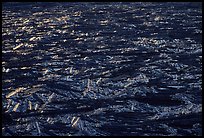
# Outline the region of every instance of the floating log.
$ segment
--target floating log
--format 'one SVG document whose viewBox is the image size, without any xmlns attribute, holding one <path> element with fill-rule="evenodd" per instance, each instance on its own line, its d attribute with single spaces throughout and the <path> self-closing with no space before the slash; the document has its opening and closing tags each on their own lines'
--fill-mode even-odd
<svg viewBox="0 0 204 138">
<path fill-rule="evenodd" d="M 13 91 L 7 95 L 6 94 L 6 98 L 9 98 L 14 95 L 18 93 L 19 92 L 20 92 L 26 88 L 21 87 L 19 88 L 18 88 L 14 91 Z"/>
<path fill-rule="evenodd" d="M 21 103 L 18 103 L 14 106 L 13 110 L 15 113 L 18 108 L 20 104 Z"/>
<path fill-rule="evenodd" d="M 12 49 L 15 50 L 19 48 L 25 44 L 22 43 L 20 44 L 14 48 Z"/>
</svg>

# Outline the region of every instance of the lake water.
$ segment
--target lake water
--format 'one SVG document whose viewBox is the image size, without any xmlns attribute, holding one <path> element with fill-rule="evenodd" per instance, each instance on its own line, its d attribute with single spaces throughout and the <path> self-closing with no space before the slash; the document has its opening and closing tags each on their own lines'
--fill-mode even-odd
<svg viewBox="0 0 204 138">
<path fill-rule="evenodd" d="M 162 3 L 136 2 L 96 3 L 92 2 L 86 3 L 19 3 L 3 3 L 2 10 L 2 104 L 3 110 L 2 135 L 6 136 L 10 135 L 71 136 L 101 136 L 105 135 L 118 136 L 183 136 L 202 135 L 202 50 L 202 8 L 201 3 Z"/>
</svg>

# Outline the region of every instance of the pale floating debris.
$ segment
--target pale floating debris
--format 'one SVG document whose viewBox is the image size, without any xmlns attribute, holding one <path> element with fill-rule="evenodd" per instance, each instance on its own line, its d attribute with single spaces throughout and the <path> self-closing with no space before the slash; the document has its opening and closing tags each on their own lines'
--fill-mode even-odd
<svg viewBox="0 0 204 138">
<path fill-rule="evenodd" d="M 20 42 L 20 39 L 16 39 L 16 42 Z"/>
<path fill-rule="evenodd" d="M 49 122 L 51 119 L 49 116 L 46 121 Z"/>
<path fill-rule="evenodd" d="M 73 72 L 73 67 L 71 67 L 70 70 L 70 74 L 74 73 Z"/>
<path fill-rule="evenodd" d="M 134 109 L 134 105 L 132 105 L 131 108 L 132 112 Z"/>
<path fill-rule="evenodd" d="M 29 39 L 29 41 L 33 41 L 40 40 L 43 38 L 41 37 L 33 37 Z"/>
<path fill-rule="evenodd" d="M 40 136 L 41 133 L 38 122 L 36 122 L 36 126 L 39 134 Z"/>
<path fill-rule="evenodd" d="M 67 80 L 65 81 L 73 81 L 73 79 L 72 79 L 68 76 L 67 75 L 65 79 Z"/>
<path fill-rule="evenodd" d="M 162 116 L 163 118 L 163 114 L 159 115 L 157 114 L 153 116 L 148 118 L 150 120 L 157 120 L 161 118 Z"/>
<path fill-rule="evenodd" d="M 46 103 L 42 105 L 38 112 L 42 113 L 43 111 L 43 110 L 47 104 L 48 103 Z"/>
<path fill-rule="evenodd" d="M 83 96 L 85 96 L 88 91 L 89 93 L 89 88 L 86 88 L 83 92 Z"/>
<path fill-rule="evenodd" d="M 89 78 L 88 81 L 87 88 L 90 88 L 91 80 Z"/>
<path fill-rule="evenodd" d="M 64 34 L 68 31 L 64 30 L 60 33 Z M 68 40 L 65 39 L 64 41 L 66 42 Z"/>
<path fill-rule="evenodd" d="M 6 109 L 9 109 L 10 105 L 11 105 L 12 101 L 11 99 L 8 99 L 8 104 L 6 108 Z M 10 110 L 6 110 L 8 111 Z"/>
<path fill-rule="evenodd" d="M 6 70 L 4 66 L 2 69 L 2 72 L 5 72 L 7 73 L 11 70 L 9 68 L 7 69 Z"/>
<path fill-rule="evenodd" d="M 83 12 L 79 11 L 78 12 L 74 12 L 73 15 L 74 16 L 81 16 L 81 13 Z"/>
<path fill-rule="evenodd" d="M 85 60 L 89 58 L 89 57 L 86 56 L 83 60 Z"/>
<path fill-rule="evenodd" d="M 39 110 L 39 112 L 41 112 L 42 113 L 47 104 L 51 102 L 52 98 L 54 97 L 54 93 L 53 93 L 48 97 L 48 101 L 43 104 Z"/>
<path fill-rule="evenodd" d="M 21 28 L 22 30 L 26 29 L 26 26 L 25 26 Z"/>
<path fill-rule="evenodd" d="M 50 71 L 47 69 L 45 69 L 43 73 L 44 75 L 48 73 Z"/>
<path fill-rule="evenodd" d="M 110 73 L 110 70 L 106 70 L 108 71 L 102 72 L 102 76 L 103 75 Z"/>
<path fill-rule="evenodd" d="M 41 37 L 33 37 L 28 40 L 30 41 L 41 40 Z"/>
<path fill-rule="evenodd" d="M 43 88 L 41 88 L 33 87 L 33 88 L 25 90 L 24 94 L 25 93 L 26 94 L 32 94 L 37 92 Z"/>
<path fill-rule="evenodd" d="M 88 78 L 87 86 L 83 92 L 82 92 L 84 97 L 85 96 L 87 96 L 85 95 L 89 92 L 91 92 L 91 89 L 93 89 L 93 87 L 91 88 L 92 81 L 89 79 Z M 94 98 L 96 98 L 96 96 L 95 92 L 92 91 L 93 95 L 94 93 Z M 89 97 L 91 96 L 89 95 L 88 95 Z"/>
<path fill-rule="evenodd" d="M 15 50 L 19 48 L 25 44 L 22 43 L 20 44 L 14 48 L 12 49 Z"/>
<path fill-rule="evenodd" d="M 32 67 L 21 67 L 20 69 L 24 70 L 25 69 L 30 69 Z"/>
<path fill-rule="evenodd" d="M 29 106 L 29 110 L 32 110 L 32 105 L 31 101 L 28 101 Z"/>
<path fill-rule="evenodd" d="M 79 116 L 74 122 L 74 119 L 72 119 L 73 125 L 72 123 L 72 127 L 75 127 L 77 123 L 80 118 Z"/>
<path fill-rule="evenodd" d="M 35 104 L 34 110 L 37 110 L 39 106 L 38 104 Z"/>
<path fill-rule="evenodd" d="M 162 20 L 162 17 L 158 16 L 153 19 L 156 21 Z"/>
<path fill-rule="evenodd" d="M 3 82 L 12 82 L 14 79 L 10 80 L 6 80 Z"/>
<path fill-rule="evenodd" d="M 17 93 L 23 91 L 21 90 L 25 90 L 25 88 L 21 87 L 19 88 L 18 88 L 14 91 L 13 91 L 7 95 L 6 94 L 6 98 L 9 98 Z"/>
<path fill-rule="evenodd" d="M 104 20 L 100 21 L 100 24 L 103 25 L 108 25 L 106 24 L 110 21 L 106 20 Z"/>
<path fill-rule="evenodd" d="M 131 85 L 133 84 L 131 82 L 129 83 L 128 84 L 123 87 L 126 88 Z"/>
<path fill-rule="evenodd" d="M 93 111 L 88 112 L 95 115 L 96 115 L 101 113 L 107 110 L 106 108 L 99 108 Z M 88 114 L 88 116 L 89 116 L 89 115 Z"/>
<path fill-rule="evenodd" d="M 161 88 L 157 88 L 160 90 L 166 90 L 168 88 L 159 87 Z"/>
<path fill-rule="evenodd" d="M 105 38 L 102 38 L 104 37 L 99 36 L 94 38 L 96 40 L 94 41 L 99 41 Z"/>
<path fill-rule="evenodd" d="M 167 86 L 167 87 L 172 88 L 181 89 L 179 88 L 184 88 L 186 86 L 175 86 L 171 85 L 173 86 Z"/>
<path fill-rule="evenodd" d="M 65 39 L 61 41 L 66 42 L 68 41 Z"/>
<path fill-rule="evenodd" d="M 42 84 L 39 84 L 31 86 L 34 88 L 37 88 L 45 85 Z"/>
<path fill-rule="evenodd" d="M 76 117 L 74 116 L 71 121 L 71 125 Z"/>
<path fill-rule="evenodd" d="M 99 78 L 96 83 L 96 84 L 100 84 L 98 83 L 101 82 L 102 78 Z"/>
<path fill-rule="evenodd" d="M 147 82 L 145 83 L 149 82 L 149 80 L 145 74 L 141 74 L 135 78 L 138 79 L 136 80 L 143 82 Z"/>
<path fill-rule="evenodd" d="M 48 101 L 49 102 L 51 102 L 52 98 L 53 98 L 55 93 L 53 93 L 49 96 Z"/>
<path fill-rule="evenodd" d="M 67 81 L 73 81 L 73 79 L 69 78 L 68 77 Z"/>
<path fill-rule="evenodd" d="M 18 107 L 19 107 L 20 103 L 18 103 L 14 106 L 13 110 L 15 113 Z"/>
<path fill-rule="evenodd" d="M 89 69 L 87 69 L 83 72 L 85 73 L 91 70 Z"/>
<path fill-rule="evenodd" d="M 42 15 L 44 13 L 42 12 L 37 12 L 32 14 L 35 16 L 36 15 Z"/>
</svg>

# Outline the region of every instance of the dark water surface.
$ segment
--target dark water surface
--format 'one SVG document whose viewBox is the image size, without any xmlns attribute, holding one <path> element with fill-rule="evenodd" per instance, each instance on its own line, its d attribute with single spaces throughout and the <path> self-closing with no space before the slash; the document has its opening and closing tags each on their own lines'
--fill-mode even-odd
<svg viewBox="0 0 204 138">
<path fill-rule="evenodd" d="M 109 3 L 95 3 L 3 3 L 2 16 L 2 100 L 3 111 L 2 135 L 57 135 L 61 136 L 80 135 L 123 135 L 156 136 L 177 136 L 202 135 L 202 86 L 202 10 L 201 3 Z"/>
</svg>

